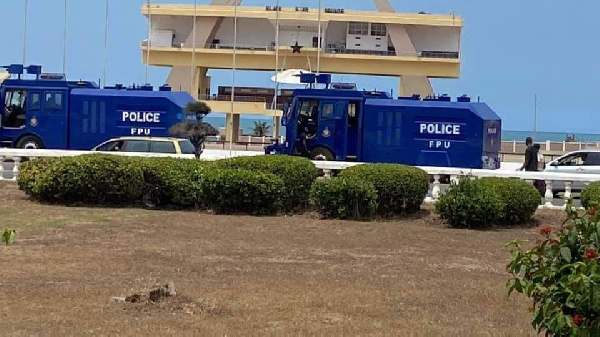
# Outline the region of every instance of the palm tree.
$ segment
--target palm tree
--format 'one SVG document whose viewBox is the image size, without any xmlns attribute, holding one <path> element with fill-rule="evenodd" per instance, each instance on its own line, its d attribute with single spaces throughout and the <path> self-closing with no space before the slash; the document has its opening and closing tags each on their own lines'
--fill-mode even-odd
<svg viewBox="0 0 600 337">
<path fill-rule="evenodd" d="M 254 125 L 253 132 L 255 136 L 257 136 L 261 137 L 266 136 L 269 131 L 270 127 L 266 122 L 256 122 L 255 120 Z"/>
<path fill-rule="evenodd" d="M 209 114 L 211 110 L 206 103 L 199 101 L 201 102 L 189 102 L 185 109 L 186 115 L 185 120 L 172 126 L 169 130 L 169 133 L 176 136 L 189 139 L 194 146 L 196 158 L 200 158 L 203 151 L 206 136 L 213 136 L 218 134 L 218 131 L 211 125 L 202 121 L 205 116 Z"/>
</svg>

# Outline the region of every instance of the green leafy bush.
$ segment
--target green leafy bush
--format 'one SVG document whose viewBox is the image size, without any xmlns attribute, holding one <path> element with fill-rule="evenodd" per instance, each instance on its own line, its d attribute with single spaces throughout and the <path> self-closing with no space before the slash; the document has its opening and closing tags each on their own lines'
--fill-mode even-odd
<svg viewBox="0 0 600 337">
<path fill-rule="evenodd" d="M 530 183 L 519 179 L 501 178 L 483 178 L 478 181 L 484 188 L 489 189 L 497 193 L 501 198 L 503 205 L 502 217 L 500 221 L 503 225 L 522 224 L 530 220 L 535 213 L 540 203 L 541 198 L 537 189 Z"/>
<path fill-rule="evenodd" d="M 196 160 L 169 158 L 130 158 L 142 168 L 145 185 L 143 194 L 146 201 L 159 206 L 163 206 L 185 209 L 193 209 L 202 207 L 204 203 L 200 187 L 200 180 L 212 163 Z"/>
<path fill-rule="evenodd" d="M 140 167 L 132 162 L 113 156 L 96 154 L 73 157 L 56 158 L 41 172 L 36 173 L 33 183 L 27 183 L 24 187 L 29 188 L 32 197 L 41 201 L 69 204 L 131 204 L 139 201 L 144 187 L 143 173 Z"/>
<path fill-rule="evenodd" d="M 356 177 L 340 177 L 317 182 L 313 185 L 311 193 L 311 199 L 321 216 L 325 218 L 360 220 L 369 220 L 375 215 L 377 208 L 377 191 L 371 182 L 360 179 Z"/>
<path fill-rule="evenodd" d="M 23 163 L 20 167 L 19 173 L 17 177 L 17 181 L 20 189 L 28 195 L 32 195 L 34 187 L 35 182 L 39 175 L 45 172 L 51 164 L 52 165 L 57 158 L 48 158 L 39 158 L 31 161 L 27 161 Z"/>
<path fill-rule="evenodd" d="M 598 263 L 598 250 L 600 246 L 600 215 L 596 214 L 595 208 L 590 209 L 587 216 L 574 210 L 570 201 L 568 207 L 568 221 L 558 228 L 548 226 L 541 228 L 542 239 L 531 249 L 525 251 L 517 240 L 506 245 L 511 248 L 511 260 L 506 269 L 512 274 L 507 284 L 509 294 L 516 291 L 524 294 L 534 302 L 531 311 L 533 328 L 552 336 L 600 336 L 600 267 Z"/>
<path fill-rule="evenodd" d="M 462 228 L 483 228 L 491 226 L 503 217 L 503 212 L 504 204 L 498 193 L 486 187 L 478 180 L 471 179 L 470 177 L 462 177 L 458 183 L 453 182 L 451 186 L 447 192 L 441 196 L 435 206 L 435 211 L 439 214 L 442 219 L 447 221 L 450 226 Z"/>
<path fill-rule="evenodd" d="M 383 217 L 391 217 L 399 215 L 410 214 L 414 213 L 419 210 L 427 194 L 429 187 L 429 175 L 424 171 L 418 168 L 401 165 L 389 164 L 367 164 L 363 165 L 358 165 L 344 170 L 340 173 L 339 177 L 355 177 L 372 183 L 377 191 L 378 197 L 378 205 L 377 214 Z"/>
<path fill-rule="evenodd" d="M 200 183 L 201 192 L 209 208 L 218 213 L 230 214 L 241 213 L 245 213 L 253 215 L 272 215 L 277 213 L 281 208 L 281 196 L 284 189 L 284 184 L 282 179 L 275 175 L 271 174 L 239 169 L 211 169 L 205 173 Z"/>
<path fill-rule="evenodd" d="M 304 210 L 308 205 L 310 190 L 317 176 L 317 170 L 314 164 L 308 159 L 299 157 L 270 155 L 266 156 L 238 157 L 216 161 L 216 167 L 222 168 L 240 169 L 273 174 L 279 177 L 284 183 L 282 198 L 283 210 L 288 211 Z"/>
<path fill-rule="evenodd" d="M 600 182 L 593 182 L 582 191 L 581 196 L 581 202 L 583 207 L 588 208 L 594 207 L 599 208 L 600 204 Z"/>
</svg>

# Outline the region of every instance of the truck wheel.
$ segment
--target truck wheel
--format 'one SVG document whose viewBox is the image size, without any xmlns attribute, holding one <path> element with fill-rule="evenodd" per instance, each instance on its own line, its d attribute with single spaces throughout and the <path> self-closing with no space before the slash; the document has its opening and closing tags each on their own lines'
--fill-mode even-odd
<svg viewBox="0 0 600 337">
<path fill-rule="evenodd" d="M 314 149 L 310 152 L 309 157 L 312 160 L 320 160 L 331 161 L 335 161 L 335 157 L 333 153 L 329 150 L 325 148 L 324 148 L 319 147 Z"/>
<path fill-rule="evenodd" d="M 44 145 L 41 139 L 35 136 L 26 136 L 21 139 L 20 139 L 16 145 L 17 148 L 26 149 L 43 149 Z"/>
</svg>

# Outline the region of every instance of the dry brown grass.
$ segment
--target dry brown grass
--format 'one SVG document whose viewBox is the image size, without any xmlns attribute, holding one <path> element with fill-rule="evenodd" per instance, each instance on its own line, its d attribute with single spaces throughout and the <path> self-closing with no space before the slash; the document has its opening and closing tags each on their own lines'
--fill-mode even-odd
<svg viewBox="0 0 600 337">
<path fill-rule="evenodd" d="M 516 297 L 508 298 L 504 286 L 507 276 L 504 268 L 509 254 L 500 247 L 514 238 L 533 239 L 537 231 L 534 227 L 493 231 L 452 230 L 444 227 L 426 210 L 416 219 L 384 223 L 361 223 L 317 220 L 307 216 L 265 218 L 216 216 L 184 212 L 149 211 L 132 209 L 71 208 L 39 205 L 30 201 L 10 183 L 0 189 L 3 202 L 0 206 L 1 228 L 18 229 L 16 245 L 0 248 L 0 335 L 274 335 L 500 335 L 523 336 L 532 334 L 528 319 L 526 300 Z M 149 289 L 158 282 L 174 281 L 179 296 L 159 304 L 111 304 L 111 297 L 128 295 Z M 563 217 L 559 212 L 537 214 L 537 222 L 551 221 Z"/>
</svg>

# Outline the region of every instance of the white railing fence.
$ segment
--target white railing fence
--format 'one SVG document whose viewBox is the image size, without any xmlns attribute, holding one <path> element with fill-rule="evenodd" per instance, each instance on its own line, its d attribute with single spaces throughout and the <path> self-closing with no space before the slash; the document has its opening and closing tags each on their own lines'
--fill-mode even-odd
<svg viewBox="0 0 600 337">
<path fill-rule="evenodd" d="M 456 181 L 462 177 L 468 176 L 477 177 L 489 177 L 518 178 L 532 183 L 536 180 L 543 180 L 546 184 L 546 190 L 543 200 L 540 205 L 540 209 L 564 209 L 566 205 L 565 199 L 573 197 L 573 185 L 584 187 L 595 181 L 600 181 L 600 175 L 594 174 L 570 174 L 547 172 L 527 172 L 507 170 L 485 170 L 437 167 L 419 167 L 430 175 L 432 183 L 425 203 L 435 203 L 439 198 L 447 184 L 444 184 L 442 178 L 449 178 L 449 181 Z M 0 180 L 15 181 L 18 175 L 20 166 L 23 161 L 43 157 L 58 157 L 75 156 L 93 153 L 88 151 L 44 150 L 0 149 Z M 330 178 L 338 172 L 350 167 L 364 163 L 314 161 L 315 165 L 323 174 L 322 180 Z M 216 160 L 230 157 L 263 155 L 263 152 L 241 151 L 212 150 L 206 149 L 202 156 L 202 160 Z M 192 159 L 194 155 L 180 155 L 145 153 L 127 153 L 111 152 L 107 154 L 126 156 L 155 157 L 172 157 Z M 554 187 L 559 185 L 564 187 L 564 197 L 560 199 L 555 198 Z"/>
</svg>

